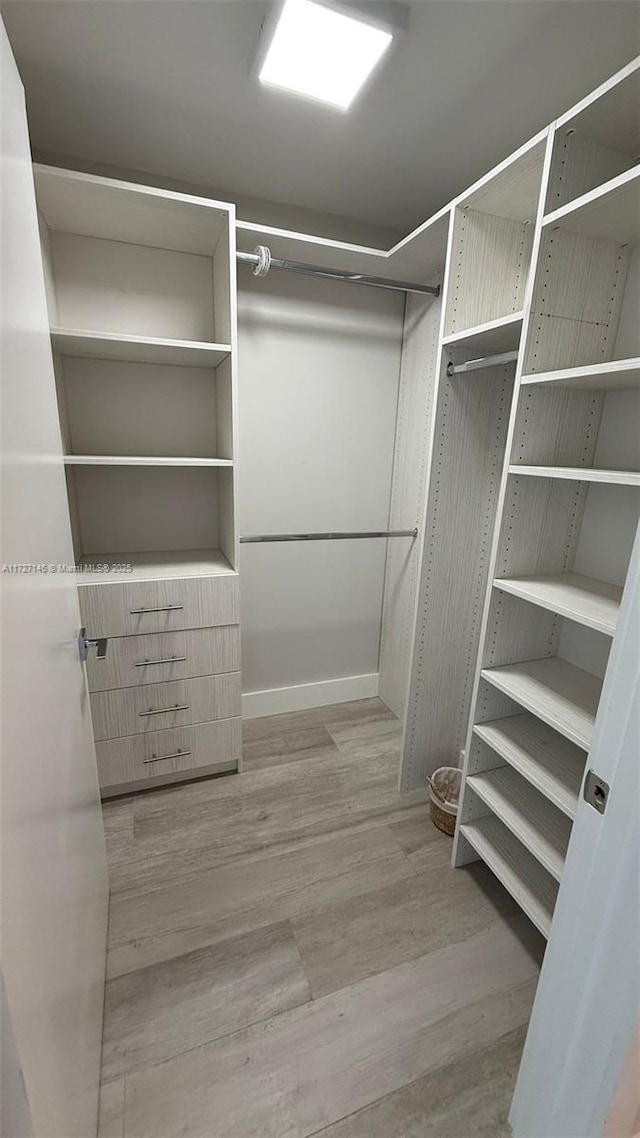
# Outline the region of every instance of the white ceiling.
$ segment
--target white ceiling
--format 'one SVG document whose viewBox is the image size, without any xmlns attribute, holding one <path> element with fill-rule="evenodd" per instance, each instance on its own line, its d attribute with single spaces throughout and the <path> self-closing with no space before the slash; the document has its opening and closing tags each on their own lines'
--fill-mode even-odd
<svg viewBox="0 0 640 1138">
<path fill-rule="evenodd" d="M 639 46 L 639 5 L 628 0 L 413 0 L 404 38 L 364 95 L 346 114 L 259 86 L 250 68 L 268 0 L 14 0 L 1 8 L 26 89 L 33 148 L 92 162 L 106 163 L 228 191 L 321 211 L 408 231 L 634 56 Z"/>
</svg>

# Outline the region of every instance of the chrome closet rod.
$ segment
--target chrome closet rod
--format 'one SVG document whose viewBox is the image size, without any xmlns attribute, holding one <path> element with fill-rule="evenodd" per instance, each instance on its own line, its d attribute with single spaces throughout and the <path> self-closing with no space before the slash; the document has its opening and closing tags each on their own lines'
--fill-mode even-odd
<svg viewBox="0 0 640 1138">
<path fill-rule="evenodd" d="M 448 361 L 446 373 L 448 377 L 458 374 L 479 370 L 500 364 L 504 364 L 516 361 L 518 357 L 518 351 L 510 351 L 472 360 L 456 365 L 451 361 Z"/>
<path fill-rule="evenodd" d="M 383 278 L 372 277 L 353 272 L 333 269 L 307 263 L 281 259 L 271 258 L 269 268 L 312 276 L 317 276 L 403 292 L 410 292 L 440 296 L 440 286 L 422 285 L 414 283 L 399 281 L 393 281 Z M 254 266 L 259 264 L 260 259 L 257 253 L 236 252 L 237 262 Z"/>
<path fill-rule="evenodd" d="M 410 537 L 414 540 L 418 532 L 417 528 L 406 530 L 397 530 L 357 532 L 331 532 L 249 535 L 240 537 L 240 543 L 259 543 L 305 541 L 341 540 L 358 539 Z"/>
</svg>

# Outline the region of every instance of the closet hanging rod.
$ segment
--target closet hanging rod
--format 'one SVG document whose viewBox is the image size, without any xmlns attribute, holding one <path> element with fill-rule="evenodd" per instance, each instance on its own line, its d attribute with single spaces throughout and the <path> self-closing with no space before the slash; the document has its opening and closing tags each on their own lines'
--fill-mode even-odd
<svg viewBox="0 0 640 1138">
<path fill-rule="evenodd" d="M 264 543 L 302 541 L 343 540 L 358 539 L 371 539 L 405 537 L 416 538 L 418 532 L 417 528 L 405 530 L 371 531 L 361 532 L 329 532 L 249 535 L 240 537 L 240 543 Z"/>
<path fill-rule="evenodd" d="M 447 365 L 446 373 L 448 377 L 458 374 L 469 372 L 516 361 L 518 357 L 518 351 L 510 351 L 472 360 L 456 365 L 451 360 Z"/>
<path fill-rule="evenodd" d="M 440 296 L 440 285 L 436 286 L 400 281 L 393 281 L 383 278 L 373 277 L 353 272 L 325 267 L 303 262 L 273 258 L 266 247 L 259 245 L 254 253 L 236 252 L 237 262 L 254 266 L 254 276 L 266 276 L 271 268 L 311 276 L 316 276 L 402 292 L 409 292 Z"/>
</svg>

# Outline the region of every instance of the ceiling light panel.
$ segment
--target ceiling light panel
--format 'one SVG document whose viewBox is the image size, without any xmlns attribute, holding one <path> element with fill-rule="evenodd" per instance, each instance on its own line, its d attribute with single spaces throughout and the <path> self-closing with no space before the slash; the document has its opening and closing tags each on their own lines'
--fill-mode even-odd
<svg viewBox="0 0 640 1138">
<path fill-rule="evenodd" d="M 393 37 L 392 33 L 310 0 L 286 0 L 260 73 L 262 83 L 300 94 L 346 110 L 390 45 Z"/>
</svg>

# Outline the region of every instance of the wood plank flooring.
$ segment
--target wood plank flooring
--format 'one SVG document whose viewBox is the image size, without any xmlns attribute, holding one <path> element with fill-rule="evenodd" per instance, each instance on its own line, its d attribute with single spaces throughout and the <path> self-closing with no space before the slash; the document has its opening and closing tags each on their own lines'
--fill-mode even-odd
<svg viewBox="0 0 640 1138">
<path fill-rule="evenodd" d="M 451 840 L 431 827 L 426 793 L 397 794 L 400 726 L 381 701 L 373 699 L 246 722 L 243 774 L 133 796 L 104 804 L 111 891 L 99 1138 L 472 1138 L 502 1138 L 510 1133 L 506 1118 L 545 943 L 482 863 L 451 870 Z"/>
</svg>

